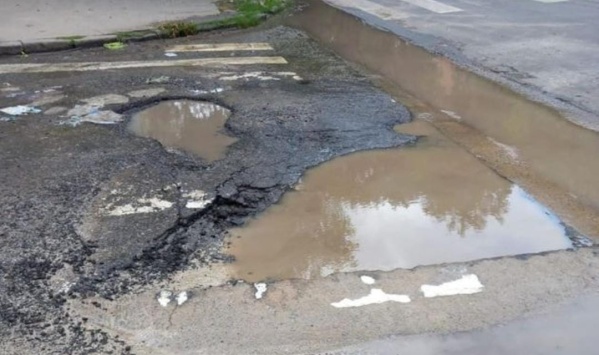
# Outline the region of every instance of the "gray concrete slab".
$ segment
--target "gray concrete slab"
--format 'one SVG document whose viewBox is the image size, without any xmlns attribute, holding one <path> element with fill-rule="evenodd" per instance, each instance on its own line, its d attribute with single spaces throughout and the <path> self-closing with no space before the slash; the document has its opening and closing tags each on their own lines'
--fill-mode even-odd
<svg viewBox="0 0 599 355">
<path fill-rule="evenodd" d="M 369 354 L 387 355 L 398 354 L 429 355 L 473 355 L 484 354 L 493 355 L 516 354 L 570 354 L 589 355 L 597 353 L 595 329 L 599 323 L 599 304 L 598 299 L 595 295 L 581 297 L 560 307 L 556 307 L 549 313 L 521 319 L 505 324 L 477 330 L 452 334 L 429 334 L 389 338 L 345 348 L 328 354 L 342 354 L 346 355 Z"/>
<path fill-rule="evenodd" d="M 596 128 L 599 124 L 599 103 L 596 99 L 599 93 L 599 34 L 599 3 L 595 1 L 576 0 L 556 2 L 544 0 L 442 0 L 438 1 L 422 0 L 325 0 L 329 3 L 364 19 L 368 22 L 391 31 L 429 49 L 460 60 L 470 61 L 483 68 L 524 85 L 535 87 L 559 100 L 567 102 L 591 114 L 577 120 L 579 124 Z M 447 6 L 457 9 L 449 13 Z"/>
<path fill-rule="evenodd" d="M 102 1 L 88 0 L 57 0 L 53 1 L 41 0 L 4 0 L 1 5 L 0 18 L 0 41 L 27 41 L 57 37 L 98 35 L 147 28 L 158 22 L 215 15 L 220 12 L 212 0 L 106 0 Z"/>
</svg>

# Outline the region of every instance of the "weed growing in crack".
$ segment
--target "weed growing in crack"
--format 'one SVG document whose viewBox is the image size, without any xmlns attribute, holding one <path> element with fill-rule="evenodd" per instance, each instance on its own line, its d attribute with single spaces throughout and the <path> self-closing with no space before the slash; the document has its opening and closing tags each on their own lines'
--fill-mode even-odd
<svg viewBox="0 0 599 355">
<path fill-rule="evenodd" d="M 197 34 L 199 31 L 199 25 L 195 23 L 189 22 L 169 22 L 163 24 L 158 27 L 158 29 L 164 36 L 169 37 L 175 38 L 179 37 L 183 37 Z"/>
<path fill-rule="evenodd" d="M 194 35 L 202 31 L 213 30 L 221 28 L 249 28 L 257 25 L 269 16 L 281 12 L 290 4 L 290 0 L 233 0 L 232 2 L 224 4 L 220 7 L 228 9 L 230 4 L 235 13 L 233 16 L 200 24 L 191 22 L 169 22 L 161 25 L 157 28 L 164 36 L 173 38 Z"/>
</svg>

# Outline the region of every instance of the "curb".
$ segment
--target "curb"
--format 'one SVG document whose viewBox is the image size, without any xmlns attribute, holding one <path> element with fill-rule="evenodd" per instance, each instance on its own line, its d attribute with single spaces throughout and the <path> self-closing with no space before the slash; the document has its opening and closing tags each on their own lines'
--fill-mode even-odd
<svg viewBox="0 0 599 355">
<path fill-rule="evenodd" d="M 67 38 L 60 38 L 38 39 L 26 41 L 4 41 L 0 42 L 0 56 L 14 55 L 47 52 L 53 52 L 79 48 L 85 48 L 100 47 L 107 43 L 119 41 L 124 42 L 139 42 L 163 38 L 168 39 L 173 37 L 167 36 L 157 29 L 145 29 L 114 34 Z M 230 13 L 226 14 L 207 18 L 202 21 L 183 21 L 196 24 L 199 33 L 221 29 L 229 27 L 219 24 L 216 20 L 220 20 L 232 18 L 236 15 Z"/>
</svg>

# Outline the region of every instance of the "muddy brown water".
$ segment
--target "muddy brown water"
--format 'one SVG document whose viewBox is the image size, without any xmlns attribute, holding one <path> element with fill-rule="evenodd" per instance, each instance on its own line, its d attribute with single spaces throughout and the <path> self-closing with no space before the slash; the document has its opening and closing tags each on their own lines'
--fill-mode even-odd
<svg viewBox="0 0 599 355">
<path fill-rule="evenodd" d="M 460 125 L 472 128 L 484 136 L 492 137 L 492 142 L 512 151 L 527 170 L 516 173 L 507 172 L 503 174 L 523 184 L 526 179 L 527 189 L 535 190 L 535 195 L 543 195 L 544 202 L 550 202 L 552 193 L 556 203 L 552 208 L 559 211 L 561 216 L 573 224 L 586 224 L 580 228 L 589 236 L 599 237 L 599 190 L 598 186 L 599 160 L 594 158 L 599 150 L 599 134 L 576 125 L 565 119 L 555 110 L 530 100 L 496 83 L 465 70 L 444 57 L 436 56 L 419 47 L 406 42 L 394 34 L 376 29 L 348 14 L 318 1 L 307 1 L 309 6 L 289 20 L 290 24 L 303 30 L 344 58 L 384 77 L 402 90 L 435 108 L 435 116 L 451 120 Z M 544 186 L 544 191 L 532 187 L 540 180 Z"/>
<path fill-rule="evenodd" d="M 187 100 L 178 100 L 174 101 L 165 101 L 142 111 L 133 116 L 128 128 L 137 135 L 158 140 L 164 147 L 178 149 L 197 155 L 210 162 L 217 160 L 223 157 L 226 152 L 227 147 L 238 140 L 222 133 L 226 121 L 231 114 L 230 110 L 212 103 Z"/>
<path fill-rule="evenodd" d="M 568 248 L 572 245 L 558 219 L 517 186 L 500 177 L 461 148 L 445 138 L 426 122 L 414 122 L 397 128 L 402 132 L 427 136 L 414 146 L 408 148 L 362 152 L 335 159 L 307 172 L 295 190 L 286 194 L 281 202 L 244 226 L 230 231 L 228 252 L 237 258 L 231 267 L 233 277 L 251 282 L 292 278 L 313 278 L 337 272 L 364 270 L 385 270 L 512 255 L 534 253 Z"/>
</svg>

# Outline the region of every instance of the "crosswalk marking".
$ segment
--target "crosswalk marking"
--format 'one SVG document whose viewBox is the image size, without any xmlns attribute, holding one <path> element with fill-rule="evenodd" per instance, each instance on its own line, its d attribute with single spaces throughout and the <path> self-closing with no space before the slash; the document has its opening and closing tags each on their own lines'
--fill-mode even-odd
<svg viewBox="0 0 599 355">
<path fill-rule="evenodd" d="M 12 64 L 0 65 L 0 74 L 29 73 L 68 72 L 72 71 L 96 71 L 116 69 L 145 68 L 151 67 L 200 66 L 208 66 L 215 67 L 231 65 L 273 64 L 288 64 L 287 60 L 279 56 L 269 56 L 267 57 L 239 57 L 207 58 L 176 60 L 134 61 L 116 62 L 98 62 L 52 63 Z"/>
<path fill-rule="evenodd" d="M 447 5 L 437 1 L 433 0 L 401 0 L 407 3 L 420 7 L 433 12 L 441 14 L 459 12 L 464 11 L 461 9 L 453 6 Z"/>
<path fill-rule="evenodd" d="M 332 4 L 337 6 L 341 6 L 352 7 L 373 15 L 385 20 L 396 20 L 408 18 L 408 14 L 397 9 L 379 4 L 369 0 L 328 0 L 328 2 Z"/>
<path fill-rule="evenodd" d="M 410 14 L 395 7 L 378 3 L 373 0 L 325 0 L 329 3 L 338 7 L 351 7 L 374 15 L 385 20 L 390 20 L 405 19 L 411 16 Z M 433 0 L 400 0 L 400 1 L 440 14 L 460 12 L 464 10 Z"/>
<path fill-rule="evenodd" d="M 217 43 L 213 44 L 201 44 L 179 45 L 174 46 L 164 52 L 205 52 L 228 51 L 260 51 L 273 50 L 272 46 L 267 43 Z"/>
</svg>

